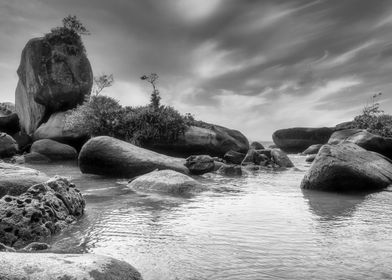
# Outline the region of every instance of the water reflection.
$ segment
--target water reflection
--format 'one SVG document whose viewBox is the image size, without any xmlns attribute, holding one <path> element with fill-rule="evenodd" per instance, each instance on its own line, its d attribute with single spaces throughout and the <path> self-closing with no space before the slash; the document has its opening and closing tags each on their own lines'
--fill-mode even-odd
<svg viewBox="0 0 392 280">
<path fill-rule="evenodd" d="M 324 221 L 338 220 L 352 217 L 359 205 L 365 201 L 367 196 L 370 193 L 364 193 L 346 194 L 329 192 L 325 192 L 312 190 L 302 189 L 303 195 L 308 204 L 310 211 Z"/>
</svg>

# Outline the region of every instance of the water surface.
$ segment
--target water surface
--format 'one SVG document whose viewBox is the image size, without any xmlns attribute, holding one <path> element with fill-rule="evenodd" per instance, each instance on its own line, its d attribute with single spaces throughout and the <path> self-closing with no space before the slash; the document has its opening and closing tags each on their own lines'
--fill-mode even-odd
<svg viewBox="0 0 392 280">
<path fill-rule="evenodd" d="M 88 252 L 107 255 L 129 262 L 141 272 L 145 280 L 172 279 L 242 279 L 392 279 L 392 192 L 386 191 L 370 194 L 343 195 L 301 190 L 299 186 L 305 171 L 310 167 L 305 162 L 305 157 L 295 155 L 291 157 L 297 168 L 280 171 L 262 171 L 234 179 L 212 174 L 196 177 L 210 190 L 189 198 L 160 195 L 135 193 L 126 187 L 126 180 L 106 178 L 92 175 L 83 175 L 74 163 L 59 165 L 37 165 L 31 166 L 50 175 L 69 176 L 84 194 L 87 202 L 86 215 L 71 228 L 51 240 L 54 249 L 78 252 Z"/>
</svg>

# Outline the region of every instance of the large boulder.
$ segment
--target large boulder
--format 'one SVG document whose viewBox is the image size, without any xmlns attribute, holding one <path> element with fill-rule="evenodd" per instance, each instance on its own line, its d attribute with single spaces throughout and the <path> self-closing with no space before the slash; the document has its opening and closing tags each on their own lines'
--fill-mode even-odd
<svg viewBox="0 0 392 280">
<path fill-rule="evenodd" d="M 243 153 L 247 152 L 249 148 L 249 143 L 246 137 L 240 132 L 236 130 L 232 130 L 218 125 L 206 124 L 205 127 L 189 126 L 184 133 L 185 134 L 179 136 L 178 140 L 170 143 L 152 143 L 145 147 L 167 154 L 187 157 L 188 156 L 200 154 L 206 154 L 212 156 L 224 157 L 225 153 L 231 150 Z"/>
<path fill-rule="evenodd" d="M 64 112 L 59 112 L 52 114 L 48 120 L 44 123 L 40 125 L 34 133 L 33 138 L 35 140 L 46 139 L 50 139 L 75 146 L 80 146 L 81 143 L 86 141 L 88 137 L 87 133 L 73 127 L 71 122 L 68 117 L 70 113 L 68 110 Z"/>
<path fill-rule="evenodd" d="M 19 118 L 15 111 L 13 104 L 5 103 L 0 103 L 0 132 L 3 132 L 11 135 L 18 132 L 20 129 L 19 122 Z"/>
<path fill-rule="evenodd" d="M 367 150 L 376 152 L 381 154 L 387 157 L 392 158 L 392 138 L 379 136 L 371 133 L 365 130 L 350 129 L 348 130 L 344 130 L 338 131 L 333 133 L 328 143 L 331 144 L 336 144 L 344 142 L 350 142 L 356 144 L 361 147 Z"/>
<path fill-rule="evenodd" d="M 325 191 L 335 191 L 339 192 L 354 191 L 366 191 L 383 189 L 392 183 L 392 162 L 385 157 L 377 153 L 368 151 L 352 143 L 343 143 L 335 145 L 324 145 L 320 150 L 310 168 L 301 183 L 301 187 L 307 189 L 313 189 Z"/>
<path fill-rule="evenodd" d="M 27 191 L 31 186 L 45 182 L 49 180 L 49 177 L 42 173 L 36 170 L 17 165 L 0 162 L 0 198 L 6 195 L 12 195 L 16 196 L 21 194 Z"/>
<path fill-rule="evenodd" d="M 272 136 L 273 140 L 277 147 L 287 152 L 302 152 L 311 145 L 316 144 L 325 144 L 328 140 L 333 132 L 333 129 L 327 127 L 317 128 L 312 128 L 297 127 L 291 128 L 278 130 L 274 132 Z"/>
<path fill-rule="evenodd" d="M 44 183 L 34 185 L 25 192 L 18 196 L 6 195 L 0 199 L 0 243 L 18 248 L 35 241 L 42 241 L 59 232 L 68 225 L 84 214 L 85 202 L 80 192 L 76 189 L 75 185 L 71 183 L 65 178 L 56 177 Z"/>
<path fill-rule="evenodd" d="M 193 155 L 195 156 L 191 156 L 186 159 L 185 166 L 189 169 L 190 173 L 196 175 L 200 175 L 213 171 L 215 167 L 214 159 L 211 157 L 207 155 Z"/>
<path fill-rule="evenodd" d="M 140 273 L 128 263 L 108 257 L 92 254 L 65 254 L 43 253 L 36 254 L 28 253 L 8 253 L 2 252 L 0 255 L 0 279 L 19 280 L 23 280 L 27 279 L 34 280 L 51 280 L 55 279 L 70 280 L 96 280 L 100 279 L 115 280 L 142 280 Z"/>
<path fill-rule="evenodd" d="M 154 192 L 175 195 L 186 195 L 199 192 L 205 189 L 202 184 L 190 177 L 181 173 L 171 170 L 161 170 L 148 173 L 137 178 L 127 185 L 133 190 L 141 192 Z"/>
<path fill-rule="evenodd" d="M 0 133 L 0 157 L 2 158 L 7 157 L 11 157 L 15 155 L 18 151 L 18 145 L 17 143 L 12 137 L 5 133 Z"/>
<path fill-rule="evenodd" d="M 47 139 L 43 139 L 37 141 L 32 144 L 31 148 L 31 152 L 42 154 L 52 160 L 72 160 L 77 158 L 77 152 L 74 148 L 70 146 L 53 140 Z"/>
<path fill-rule="evenodd" d="M 89 173 L 101 175 L 123 177 L 131 178 L 151 172 L 157 169 L 160 170 L 168 169 L 177 171 L 186 174 L 190 173 L 185 166 L 185 159 L 175 158 L 157 153 L 108 136 L 100 136 L 91 139 L 83 146 L 79 154 L 79 164 L 80 170 L 84 173 Z"/>
</svg>

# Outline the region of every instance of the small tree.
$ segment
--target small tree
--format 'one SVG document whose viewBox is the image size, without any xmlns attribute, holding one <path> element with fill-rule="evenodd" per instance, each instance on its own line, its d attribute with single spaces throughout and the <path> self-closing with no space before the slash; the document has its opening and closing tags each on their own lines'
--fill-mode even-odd
<svg viewBox="0 0 392 280">
<path fill-rule="evenodd" d="M 159 77 L 156 73 L 152 73 L 148 75 L 144 75 L 140 78 L 143 80 L 145 80 L 151 84 L 153 88 L 153 92 L 152 92 L 150 100 L 150 105 L 155 109 L 153 110 L 157 110 L 161 107 L 160 102 L 161 98 L 159 94 L 159 90 L 156 87 L 156 82 Z"/>
<path fill-rule="evenodd" d="M 114 79 L 113 74 L 108 75 L 106 74 L 102 74 L 102 75 L 94 77 L 94 85 L 93 92 L 96 96 L 100 94 L 102 90 L 103 90 L 108 87 L 110 87 L 113 85 L 114 81 Z"/>
<path fill-rule="evenodd" d="M 63 27 L 73 31 L 77 34 L 80 35 L 90 35 L 90 33 L 87 29 L 76 16 L 77 15 L 68 15 L 67 17 L 63 18 L 62 23 L 63 23 Z"/>
</svg>

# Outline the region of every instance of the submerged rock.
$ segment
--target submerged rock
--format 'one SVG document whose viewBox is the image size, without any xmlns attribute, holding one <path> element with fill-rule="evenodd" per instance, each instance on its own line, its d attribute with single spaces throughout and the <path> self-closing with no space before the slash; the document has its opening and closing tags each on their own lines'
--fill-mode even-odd
<svg viewBox="0 0 392 280">
<path fill-rule="evenodd" d="M 16 142 L 12 137 L 5 133 L 1 133 L 0 131 L 0 157 L 2 158 L 7 157 L 11 157 L 15 155 L 18 151 L 18 146 Z"/>
<path fill-rule="evenodd" d="M 287 152 L 301 152 L 310 146 L 314 144 L 325 144 L 328 140 L 333 132 L 333 129 L 325 127 L 319 128 L 310 128 L 297 127 L 291 128 L 278 130 L 274 132 L 272 136 L 273 140 L 277 147 Z"/>
<path fill-rule="evenodd" d="M 154 171 L 147 174 L 141 176 L 132 181 L 129 185 L 127 186 L 136 191 L 147 192 L 155 192 L 176 195 L 180 195 L 189 194 L 201 191 L 205 189 L 202 184 L 190 177 L 181 173 L 171 170 L 161 170 L 159 171 Z"/>
<path fill-rule="evenodd" d="M 38 153 L 47 157 L 52 160 L 72 160 L 77 158 L 77 152 L 74 148 L 70 146 L 53 140 L 47 139 L 42 139 L 42 140 L 35 141 L 31 147 L 31 152 L 33 152 Z"/>
<path fill-rule="evenodd" d="M 385 157 L 377 153 L 368 151 L 352 143 L 342 143 L 337 145 L 324 145 L 320 150 L 310 168 L 301 183 L 301 187 L 307 189 L 314 189 L 318 190 L 343 192 L 350 191 L 366 191 L 383 189 L 392 183 L 392 162 Z"/>
<path fill-rule="evenodd" d="M 154 143 L 147 147 L 163 153 L 173 155 L 188 156 L 202 154 L 213 156 L 223 157 L 227 152 L 231 150 L 243 153 L 246 153 L 249 148 L 249 143 L 246 137 L 241 132 L 216 125 L 206 124 L 205 127 L 190 126 L 186 130 L 184 134 L 179 136 L 178 140 L 170 143 Z"/>
<path fill-rule="evenodd" d="M 191 174 L 197 175 L 201 175 L 205 173 L 211 172 L 213 171 L 215 167 L 214 160 L 213 158 L 207 155 L 195 155 L 187 158 L 186 161 L 185 165 L 189 170 Z"/>
<path fill-rule="evenodd" d="M 242 176 L 242 170 L 241 166 L 226 165 L 222 165 L 217 171 L 217 173 L 226 176 Z"/>
<path fill-rule="evenodd" d="M 27 191 L 31 186 L 45 182 L 49 180 L 49 177 L 39 171 L 21 166 L 5 163 L 0 163 L 0 198 L 6 195 L 13 195 L 17 196 Z"/>
<path fill-rule="evenodd" d="M 79 164 L 80 170 L 84 173 L 89 173 L 101 175 L 123 177 L 130 178 L 148 173 L 157 169 L 160 170 L 168 169 L 177 171 L 186 174 L 190 172 L 185 166 L 185 159 L 175 158 L 157 153 L 108 136 L 100 136 L 90 139 L 82 148 L 79 155 Z"/>
<path fill-rule="evenodd" d="M 0 279 L 25 280 L 25 279 L 38 280 L 51 280 L 55 279 L 64 280 L 136 280 L 142 280 L 140 273 L 128 263 L 108 257 L 91 254 L 65 254 L 43 253 L 38 254 L 24 253 L 0 253 Z"/>
<path fill-rule="evenodd" d="M 18 248 L 35 241 L 41 241 L 59 232 L 71 223 L 84 214 L 85 202 L 81 194 L 74 185 L 64 178 L 56 177 L 44 183 L 33 185 L 24 193 L 18 196 L 5 195 L 0 200 L 0 241 L 6 245 Z"/>
</svg>

